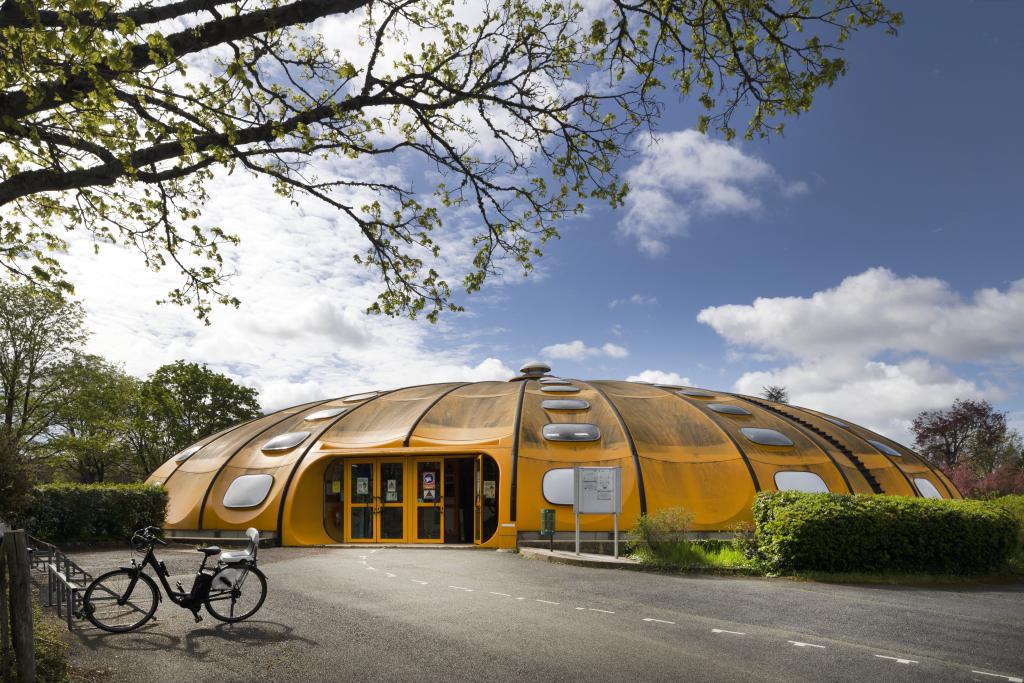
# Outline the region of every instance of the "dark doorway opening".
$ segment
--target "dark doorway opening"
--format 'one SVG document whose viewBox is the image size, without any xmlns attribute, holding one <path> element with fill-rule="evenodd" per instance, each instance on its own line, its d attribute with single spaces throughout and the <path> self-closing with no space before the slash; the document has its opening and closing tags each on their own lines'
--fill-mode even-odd
<svg viewBox="0 0 1024 683">
<path fill-rule="evenodd" d="M 462 544 L 473 543 L 473 472 L 474 458 L 446 458 L 444 466 L 444 508 L 445 526 L 444 535 L 445 543 L 455 543 Z"/>
</svg>

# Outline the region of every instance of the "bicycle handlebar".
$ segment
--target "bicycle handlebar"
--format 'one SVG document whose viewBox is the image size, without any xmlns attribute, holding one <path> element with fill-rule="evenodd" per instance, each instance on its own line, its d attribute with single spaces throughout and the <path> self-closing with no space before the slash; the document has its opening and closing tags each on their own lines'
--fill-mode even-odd
<svg viewBox="0 0 1024 683">
<path fill-rule="evenodd" d="M 167 545 L 167 543 L 156 535 L 162 531 L 161 528 L 154 526 L 149 526 L 145 528 L 138 530 L 134 533 L 133 538 L 138 537 L 150 543 L 154 542 L 163 545 Z"/>
</svg>

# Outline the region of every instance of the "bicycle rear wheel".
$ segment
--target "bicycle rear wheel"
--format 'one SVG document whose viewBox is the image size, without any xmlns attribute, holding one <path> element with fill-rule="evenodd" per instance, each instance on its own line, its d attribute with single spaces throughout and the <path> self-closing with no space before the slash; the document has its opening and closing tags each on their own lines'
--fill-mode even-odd
<svg viewBox="0 0 1024 683">
<path fill-rule="evenodd" d="M 157 607 L 159 598 L 157 589 L 151 578 L 141 572 L 137 573 L 127 569 L 119 569 L 101 575 L 92 581 L 86 590 L 83 599 L 83 612 L 85 617 L 98 628 L 109 632 L 122 633 L 137 629 L 151 619 Z"/>
<path fill-rule="evenodd" d="M 262 572 L 254 566 L 248 568 L 228 566 L 221 569 L 213 576 L 209 592 L 205 602 L 206 609 L 215 618 L 222 621 L 232 623 L 247 619 L 260 609 L 267 595 L 267 582 Z"/>
</svg>

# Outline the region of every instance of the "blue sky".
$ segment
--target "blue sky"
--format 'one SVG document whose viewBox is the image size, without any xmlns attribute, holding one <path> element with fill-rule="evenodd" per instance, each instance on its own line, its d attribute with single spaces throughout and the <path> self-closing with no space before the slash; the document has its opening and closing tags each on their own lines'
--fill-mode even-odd
<svg viewBox="0 0 1024 683">
<path fill-rule="evenodd" d="M 212 327 L 204 328 L 182 311 L 151 305 L 166 288 L 166 278 L 139 269 L 130 255 L 106 248 L 97 259 L 76 250 L 74 269 L 94 333 L 92 347 L 141 374 L 178 357 L 203 361 L 259 388 L 268 409 L 329 394 L 447 379 L 501 378 L 528 359 L 550 359 L 556 373 L 581 378 L 656 377 L 674 373 L 698 386 L 755 392 L 768 380 L 789 386 L 795 402 L 830 411 L 906 440 L 906 423 L 918 410 L 944 406 L 957 396 L 988 398 L 1024 427 L 1024 282 L 1024 200 L 1024 133 L 1021 129 L 1024 5 L 1016 2 L 928 2 L 891 5 L 905 12 L 905 24 L 896 38 L 875 30 L 854 36 L 846 51 L 850 72 L 830 90 L 819 93 L 812 111 L 788 123 L 784 137 L 728 145 L 687 132 L 698 114 L 692 103 L 670 100 L 660 126 L 661 142 L 622 166 L 634 172 L 643 194 L 632 213 L 599 207 L 562 226 L 562 239 L 548 245 L 538 276 L 521 283 L 515 275 L 467 299 L 468 314 L 447 316 L 441 325 L 367 319 L 358 311 L 376 284 L 350 268 L 348 257 L 359 242 L 324 208 L 303 206 L 300 219 L 249 179 L 226 178 L 207 210 L 244 239 L 237 262 L 243 310 L 215 312 Z M 667 201 L 676 222 L 652 214 L 658 203 Z M 322 244 L 334 246 L 334 257 L 309 258 Z"/>
</svg>

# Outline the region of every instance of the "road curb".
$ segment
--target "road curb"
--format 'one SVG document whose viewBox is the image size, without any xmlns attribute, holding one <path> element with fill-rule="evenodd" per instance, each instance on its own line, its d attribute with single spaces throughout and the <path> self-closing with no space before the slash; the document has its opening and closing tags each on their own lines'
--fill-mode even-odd
<svg viewBox="0 0 1024 683">
<path fill-rule="evenodd" d="M 526 559 L 545 561 L 550 563 L 584 567 L 612 569 L 663 574 L 707 575 L 720 576 L 759 576 L 755 569 L 743 567 L 678 567 L 666 568 L 623 559 L 616 560 L 611 558 L 607 560 L 595 559 L 591 557 L 578 557 L 552 553 L 548 551 L 531 548 L 520 548 L 519 554 Z"/>
</svg>

